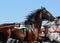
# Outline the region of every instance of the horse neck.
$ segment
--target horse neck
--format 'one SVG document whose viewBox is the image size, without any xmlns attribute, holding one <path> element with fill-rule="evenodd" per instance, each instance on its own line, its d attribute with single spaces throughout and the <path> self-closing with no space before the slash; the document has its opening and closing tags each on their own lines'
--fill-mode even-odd
<svg viewBox="0 0 60 43">
<path fill-rule="evenodd" d="M 35 23 L 35 28 L 39 30 L 37 31 L 41 31 L 41 28 L 42 22 L 39 22 Z"/>
</svg>

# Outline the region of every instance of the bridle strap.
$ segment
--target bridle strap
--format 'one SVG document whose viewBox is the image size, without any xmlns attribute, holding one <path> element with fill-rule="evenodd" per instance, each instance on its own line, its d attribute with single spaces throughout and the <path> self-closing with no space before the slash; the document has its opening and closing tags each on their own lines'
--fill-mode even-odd
<svg viewBox="0 0 60 43">
<path fill-rule="evenodd" d="M 40 13 L 40 19 L 42 19 L 42 13 Z"/>
</svg>

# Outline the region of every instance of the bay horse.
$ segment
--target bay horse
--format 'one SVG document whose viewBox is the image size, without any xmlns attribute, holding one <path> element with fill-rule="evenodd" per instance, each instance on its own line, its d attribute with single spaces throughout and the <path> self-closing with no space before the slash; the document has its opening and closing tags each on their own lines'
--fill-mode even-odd
<svg viewBox="0 0 60 43">
<path fill-rule="evenodd" d="M 37 40 L 43 40 L 42 36 L 41 35 L 41 31 L 42 33 L 41 29 L 42 21 L 45 20 L 53 21 L 54 20 L 54 16 L 50 13 L 49 14 L 49 10 L 48 12 L 45 8 L 40 8 L 42 9 L 38 9 L 34 12 L 27 16 L 27 19 L 24 24 L 25 24 L 25 26 L 29 27 L 29 30 L 25 32 L 24 33 L 23 29 L 18 29 L 14 28 L 16 24 L 17 23 L 8 24 L 4 24 L 0 25 L 0 41 L 1 39 L 2 43 L 6 43 L 6 42 L 10 37 L 15 39 L 18 40 L 22 41 L 20 40 L 27 41 L 27 43 L 33 43 L 31 42 L 36 43 L 37 43 Z M 18 25 L 20 25 L 19 22 Z"/>
<path fill-rule="evenodd" d="M 9 38 L 13 38 L 19 40 L 23 40 L 25 37 L 25 33 L 22 28 L 21 30 L 20 28 L 20 30 L 14 27 L 17 27 L 15 26 L 20 27 L 20 24 L 22 23 L 7 23 L 5 24 L 1 24 L 0 27 L 0 40 L 2 43 L 6 43 Z"/>
<path fill-rule="evenodd" d="M 44 39 L 41 35 L 42 31 L 41 30 L 42 21 L 47 20 L 52 22 L 55 18 L 50 12 L 45 9 L 47 8 L 40 8 L 42 9 L 37 9 L 36 12 L 32 12 L 31 14 L 27 16 L 27 20 L 25 21 L 25 25 L 31 25 L 31 26 L 33 30 L 31 31 L 26 32 L 28 33 L 29 40 L 28 38 L 29 43 L 32 43 L 33 40 L 35 43 L 37 42 L 37 40 L 43 41 L 41 40 L 45 40 Z M 31 34 L 32 33 L 34 34 Z M 42 42 L 41 41 L 41 43 L 42 43 Z"/>
</svg>

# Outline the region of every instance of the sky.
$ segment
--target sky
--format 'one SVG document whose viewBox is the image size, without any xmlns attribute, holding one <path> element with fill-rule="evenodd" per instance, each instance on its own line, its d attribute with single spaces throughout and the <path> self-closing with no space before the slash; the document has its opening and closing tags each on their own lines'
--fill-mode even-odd
<svg viewBox="0 0 60 43">
<path fill-rule="evenodd" d="M 60 16 L 60 0 L 0 0 L 0 24 L 7 23 L 19 22 L 23 22 L 26 18 L 27 14 L 28 15 L 33 11 L 37 9 L 40 9 L 41 7 L 42 6 L 46 8 L 53 16 L 56 16 L 54 17 Z"/>
</svg>

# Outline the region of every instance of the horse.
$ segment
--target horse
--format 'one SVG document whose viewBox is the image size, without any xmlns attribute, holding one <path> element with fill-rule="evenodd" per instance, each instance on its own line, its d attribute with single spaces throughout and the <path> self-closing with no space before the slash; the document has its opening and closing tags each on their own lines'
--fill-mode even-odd
<svg viewBox="0 0 60 43">
<path fill-rule="evenodd" d="M 28 31 L 24 32 L 24 28 L 20 29 L 14 27 L 17 26 L 19 27 L 20 25 L 18 22 L 18 26 L 16 23 L 8 24 L 4 24 L 0 25 L 0 40 L 3 42 L 1 43 L 6 43 L 6 42 L 10 37 L 16 39 L 16 40 L 25 41 L 28 43 L 33 43 L 31 42 L 36 43 L 38 41 L 36 40 L 41 40 L 41 41 L 45 38 L 42 38 L 41 33 L 42 33 L 41 29 L 42 21 L 45 20 L 53 21 L 55 19 L 53 15 L 50 13 L 48 13 L 50 12 L 45 9 L 47 8 L 40 8 L 42 9 L 37 9 L 36 11 L 31 13 L 31 14 L 27 16 L 27 21 L 26 19 L 24 23 L 26 27 L 27 26 L 29 28 Z"/>
<path fill-rule="evenodd" d="M 5 24 L 1 24 L 0 27 L 0 40 L 2 43 L 6 43 L 9 38 L 13 38 L 19 40 L 23 40 L 23 39 L 25 36 L 25 31 L 24 33 L 23 29 L 19 29 L 15 27 L 20 27 L 20 23 L 7 23 Z"/>
<path fill-rule="evenodd" d="M 47 35 L 49 36 L 46 36 L 50 39 L 51 43 L 54 43 L 52 42 L 56 43 L 60 43 L 60 16 L 56 17 L 56 18 L 52 23 L 51 21 L 48 25 L 49 29 L 48 27 L 48 34 Z"/>
<path fill-rule="evenodd" d="M 40 40 L 40 41 L 44 40 L 44 38 L 41 36 L 42 31 L 41 30 L 42 21 L 47 20 L 52 22 L 55 18 L 50 12 L 46 10 L 46 8 L 37 9 L 36 12 L 32 12 L 30 15 L 27 16 L 27 19 L 26 18 L 25 25 L 31 25 L 31 27 L 33 28 L 31 29 L 32 31 L 28 31 L 28 37 L 29 37 L 29 40 L 28 41 L 29 41 L 29 43 L 32 43 L 34 41 L 34 42 L 37 42 L 37 40 Z M 34 33 L 32 34 L 32 33 Z M 33 30 L 32 29 L 33 29 Z M 42 42 L 41 42 L 42 43 Z"/>
</svg>

